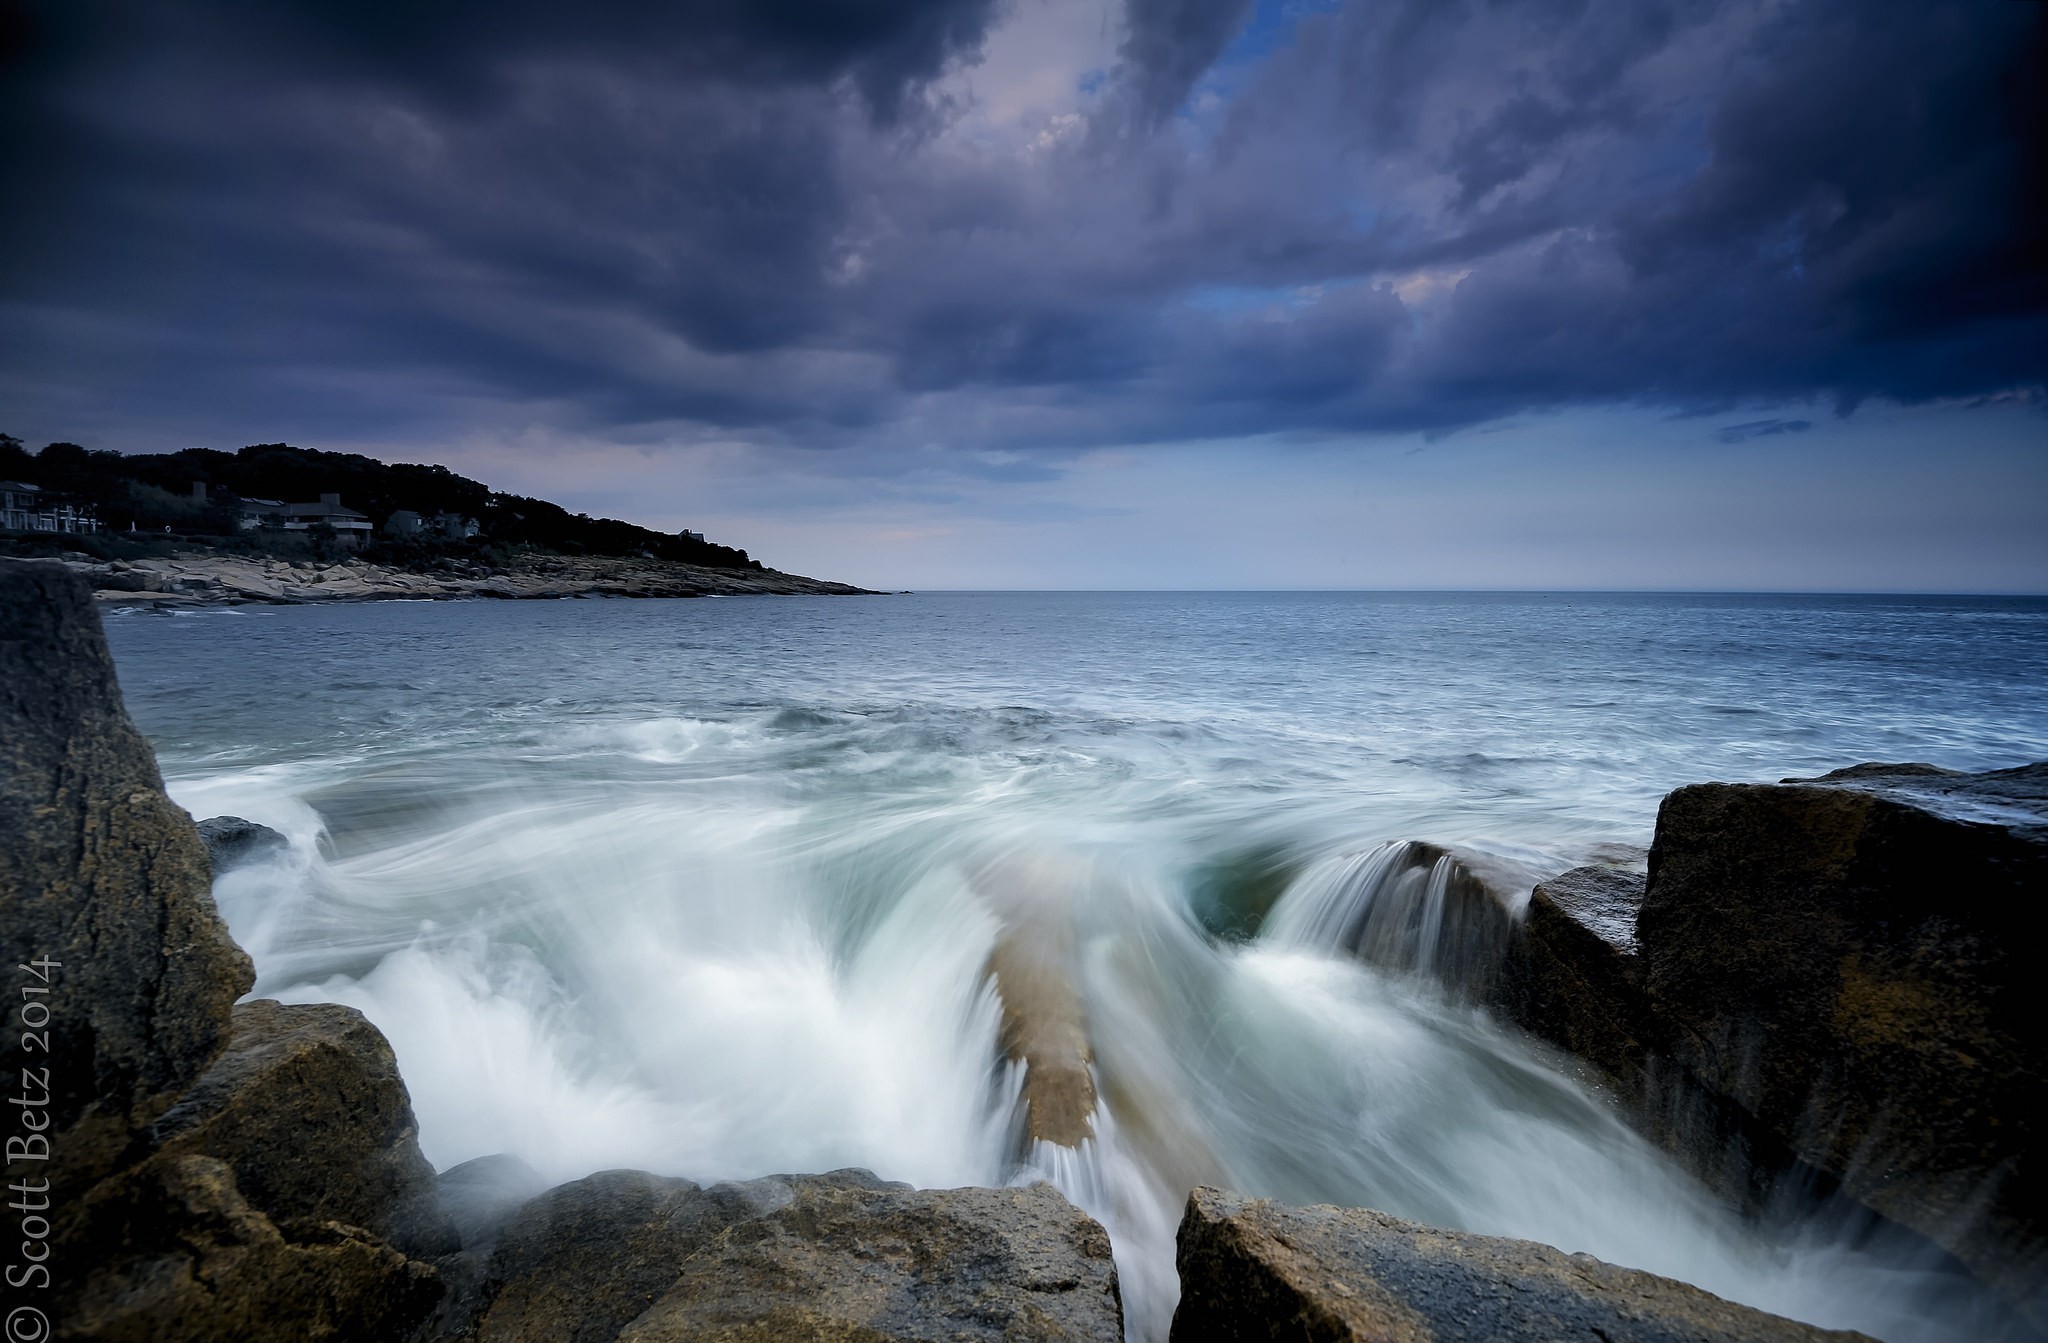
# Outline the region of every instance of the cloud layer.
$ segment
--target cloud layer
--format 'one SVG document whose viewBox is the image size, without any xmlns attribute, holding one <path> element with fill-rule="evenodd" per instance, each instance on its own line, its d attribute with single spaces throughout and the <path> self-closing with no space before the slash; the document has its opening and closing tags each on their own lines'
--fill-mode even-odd
<svg viewBox="0 0 2048 1343">
<path fill-rule="evenodd" d="M 1007 454 L 1226 437 L 1455 429 L 1534 410 L 1630 403 L 1737 418 L 1725 441 L 1806 427 L 1730 414 L 1744 404 L 1991 397 L 2048 380 L 2048 183 L 2043 6 L 1991 0 L 1342 0 L 1326 7 L 1230 0 L 773 0 L 266 4 L 257 0 L 66 0 L 10 19 L 0 167 L 19 188 L 0 220 L 0 400 L 18 433 L 39 422 L 137 447 L 286 436 L 364 441 L 527 426 L 618 440 L 846 448 L 881 470 L 937 446 L 976 472 L 1034 469 Z"/>
</svg>

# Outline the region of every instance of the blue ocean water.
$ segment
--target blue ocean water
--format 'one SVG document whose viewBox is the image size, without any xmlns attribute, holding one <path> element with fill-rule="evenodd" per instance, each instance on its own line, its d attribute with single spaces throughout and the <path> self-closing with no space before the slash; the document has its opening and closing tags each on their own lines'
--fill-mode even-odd
<svg viewBox="0 0 2048 1343">
<path fill-rule="evenodd" d="M 1663 792 L 1702 779 L 1778 780 L 1874 759 L 1994 769 L 2048 756 L 2048 600 L 1760 595 L 949 593 L 889 597 L 342 605 L 115 616 L 108 625 L 129 707 L 156 744 L 174 796 L 198 815 L 238 813 L 287 832 L 289 856 L 223 877 L 215 893 L 271 996 L 358 1005 L 393 1038 L 436 1164 L 510 1150 L 556 1179 L 629 1164 L 706 1180 L 855 1164 L 928 1186 L 1049 1176 L 1112 1227 L 1135 1337 L 1162 1337 L 1175 1294 L 1170 1239 L 1187 1187 L 1201 1181 L 1301 1201 L 1337 1201 L 1583 1249 L 1790 1313 L 1900 1339 L 1949 1337 L 1971 1305 L 1925 1271 L 1832 1242 L 1811 1227 L 1738 1225 L 1514 1032 L 1420 984 L 1329 953 L 1252 936 L 1261 913 L 1334 862 L 1398 838 L 1458 844 L 1529 878 L 1588 860 L 1638 861 Z M 1002 1066 L 986 959 L 1005 922 L 991 884 L 1032 891 L 1069 923 L 1103 1105 L 1086 1151 L 1018 1148 L 1015 1069 Z"/>
</svg>

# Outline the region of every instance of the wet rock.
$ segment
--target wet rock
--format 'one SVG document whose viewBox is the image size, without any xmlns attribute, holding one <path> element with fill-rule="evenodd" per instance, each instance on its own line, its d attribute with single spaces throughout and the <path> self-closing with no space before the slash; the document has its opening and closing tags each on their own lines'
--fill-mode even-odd
<svg viewBox="0 0 2048 1343">
<path fill-rule="evenodd" d="M 402 1255 L 359 1228 L 334 1220 L 275 1220 L 248 1203 L 228 1163 L 208 1156 L 163 1154 L 106 1182 L 89 1196 L 84 1211 L 96 1239 L 74 1247 L 88 1269 L 80 1292 L 58 1311 L 65 1337 L 119 1343 L 294 1343 L 333 1340 L 337 1343 L 398 1343 L 412 1337 L 442 1293 L 434 1268 Z"/>
<path fill-rule="evenodd" d="M 1004 924 L 987 963 L 1002 1009 L 1001 1046 L 1008 1062 L 1023 1070 L 1021 1089 L 1025 1146 L 1040 1141 L 1075 1149 L 1093 1136 L 1097 1104 L 1092 1049 L 1078 983 L 1076 932 L 1071 901 L 1089 878 L 1083 864 L 1049 855 L 1008 854 L 980 865 L 972 874 L 972 884 Z"/>
<path fill-rule="evenodd" d="M 1337 1343 L 1434 1343 L 1470 1339 L 1543 1343 L 1564 1339 L 1602 1339 L 1609 1343 L 1814 1343 L 1864 1339 L 1861 1334 L 1823 1330 L 1725 1301 L 1692 1286 L 1531 1242 L 1431 1228 L 1364 1209 L 1295 1208 L 1199 1188 L 1191 1196 L 1179 1233 L 1178 1260 L 1184 1291 L 1172 1328 L 1172 1343 L 1279 1339 Z"/>
<path fill-rule="evenodd" d="M 1785 1143 L 1728 1098 L 1703 1085 L 1674 1061 L 1673 1027 L 1652 1002 L 1636 930 L 1648 878 L 1608 867 L 1581 867 L 1536 884 L 1491 1003 L 1520 1026 L 1593 1067 L 1592 1081 L 1622 1099 L 1638 1129 L 1678 1158 L 1694 1174 L 1744 1208 L 1760 1209 L 1770 1198 L 1779 1178 L 1800 1165 Z"/>
<path fill-rule="evenodd" d="M 459 1243 L 454 1228 L 440 1208 L 434 1173 L 418 1147 L 416 1122 L 393 1053 L 382 1034 L 353 1008 L 327 1004 L 290 1006 L 260 999 L 234 1008 L 234 1033 L 224 1054 L 150 1130 L 150 1139 L 164 1154 L 198 1153 L 222 1159 L 232 1168 L 244 1197 L 275 1218 L 338 1221 L 365 1229 L 409 1254 L 430 1255 L 454 1251 Z"/>
<path fill-rule="evenodd" d="M 1812 781 L 1782 785 L 1705 784 L 1676 790 L 1662 804 L 1638 930 L 1651 1008 L 1669 1026 L 1672 1057 L 1703 1085 L 1737 1103 L 1800 1156 L 1870 1208 L 1937 1241 L 2018 1302 L 2037 1326 L 2048 1322 L 2048 1180 L 2040 1161 L 2040 1125 L 2048 1113 L 2048 1006 L 2035 965 L 2037 904 L 2048 887 L 2048 764 L 1975 775 L 1954 775 L 1922 766 L 1865 766 Z"/>
<path fill-rule="evenodd" d="M 60 1190 L 80 1188 L 112 1169 L 139 1130 L 158 1117 L 213 1061 L 228 1041 L 231 1006 L 253 983 L 249 960 L 231 940 L 212 902 L 207 854 L 188 816 L 165 797 L 153 754 L 124 711 L 97 613 L 85 583 L 56 565 L 0 561 L 0 927 L 10 964 L 42 961 L 48 981 L 46 1048 L 26 1054 L 21 1031 L 6 1032 L 1 1066 L 10 1078 L 47 1068 L 51 1086 L 51 1173 Z"/>
<path fill-rule="evenodd" d="M 452 1224 L 463 1248 L 469 1250 L 494 1242 L 522 1205 L 546 1190 L 548 1181 L 526 1161 L 510 1154 L 493 1154 L 462 1163 L 440 1174 L 437 1181 L 442 1209 Z"/>
<path fill-rule="evenodd" d="M 1121 1340 L 1121 1315 L 1107 1234 L 1050 1187 L 915 1191 L 856 1170 L 815 1176 L 782 1176 L 706 1188 L 636 1172 L 609 1172 L 557 1188 L 528 1204 L 502 1235 L 484 1286 L 473 1335 L 482 1343 L 656 1343 L 667 1340 L 858 1340 L 881 1343 L 891 1340 Z"/>
<path fill-rule="evenodd" d="M 1643 876 L 1609 868 L 1580 867 L 1535 885 L 1500 997 L 1512 1017 L 1527 1028 L 1619 1079 L 1639 1080 L 1647 1049 L 1643 1037 L 1651 1015 L 1636 938 L 1636 923 L 1647 879 Z"/>
<path fill-rule="evenodd" d="M 286 836 L 271 828 L 236 816 L 217 816 L 198 822 L 197 830 L 209 856 L 211 868 L 215 876 L 237 867 L 273 857 L 290 847 Z"/>
</svg>

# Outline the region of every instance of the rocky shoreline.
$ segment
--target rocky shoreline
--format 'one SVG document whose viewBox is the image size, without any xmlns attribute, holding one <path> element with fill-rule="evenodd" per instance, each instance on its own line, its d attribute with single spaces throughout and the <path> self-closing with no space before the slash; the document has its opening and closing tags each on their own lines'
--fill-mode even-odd
<svg viewBox="0 0 2048 1343">
<path fill-rule="evenodd" d="M 243 605 L 392 600 L 537 599 L 584 597 L 675 598 L 750 595 L 878 595 L 855 586 L 762 569 L 712 568 L 661 560 L 608 557 L 526 556 L 497 565 L 454 562 L 429 571 L 408 570 L 351 559 L 323 562 L 254 556 L 189 553 L 169 557 L 104 561 L 73 558 L 46 560 L 78 574 L 92 589 L 96 600 L 109 606 L 172 609 Z"/>
<path fill-rule="evenodd" d="M 1116 1274 L 1105 1231 L 1051 1187 L 918 1190 L 851 1170 L 709 1186 L 637 1171 L 605 1172 L 553 1188 L 511 1157 L 487 1157 L 436 1175 L 421 1153 L 406 1088 L 382 1033 L 351 1008 L 242 1001 L 254 977 L 212 904 L 211 877 L 267 842 L 262 828 L 219 817 L 200 828 L 165 797 L 152 752 L 124 711 L 90 588 L 62 565 L 0 561 L 0 929 L 24 1005 L 4 1050 L 23 1091 L 5 1136 L 27 1272 L 9 1272 L 8 1337 L 117 1340 L 728 1341 L 1119 1340 L 1124 1332 Z M 2040 1330 L 2044 1238 L 2036 1134 L 2043 1095 L 2043 1019 L 2019 929 L 2048 872 L 2048 765 L 1973 777 L 1893 765 L 1782 785 L 1699 785 L 1666 799 L 1647 873 L 1585 868 L 1516 893 L 1471 870 L 1450 883 L 1451 919 L 1488 932 L 1455 969 L 1476 999 L 1576 1058 L 1641 1125 L 1739 1203 L 1752 1186 L 1807 1175 L 1956 1255 Z M 1417 1225 L 1365 1209 L 1293 1208 L 1197 1188 L 1180 1227 L 1178 1343 L 1225 1339 L 1416 1340 L 1601 1338 L 1613 1343 L 1853 1339 L 1726 1302 L 1693 1287 L 1545 1246 Z M 1087 1043 L 1019 1036 L 1005 1045 L 1025 1067 L 1065 1067 Z M 1416 843 L 1411 862 L 1457 865 L 1456 852 Z M 1400 951 L 1378 937 L 1357 947 L 1367 959 Z"/>
</svg>

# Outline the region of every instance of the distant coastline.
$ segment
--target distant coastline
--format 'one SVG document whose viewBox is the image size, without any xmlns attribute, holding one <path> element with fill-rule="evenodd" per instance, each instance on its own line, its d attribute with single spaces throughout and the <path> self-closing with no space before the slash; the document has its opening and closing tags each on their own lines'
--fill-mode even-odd
<svg viewBox="0 0 2048 1343">
<path fill-rule="evenodd" d="M 401 567 L 351 558 L 329 561 L 183 551 L 163 556 L 103 561 L 75 553 L 41 558 L 83 577 L 101 606 L 175 609 L 264 604 L 274 605 L 389 600 L 544 599 L 583 597 L 671 598 L 749 595 L 881 595 L 852 585 L 768 570 L 715 568 L 658 559 L 538 554 L 497 558 L 492 564 L 451 561 L 431 566 Z"/>
</svg>

